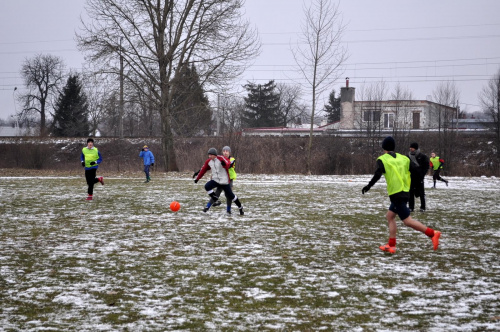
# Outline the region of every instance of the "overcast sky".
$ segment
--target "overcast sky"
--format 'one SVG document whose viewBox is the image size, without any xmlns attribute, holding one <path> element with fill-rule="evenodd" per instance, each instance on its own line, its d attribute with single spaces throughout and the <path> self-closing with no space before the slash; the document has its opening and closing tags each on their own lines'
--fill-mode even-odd
<svg viewBox="0 0 500 332">
<path fill-rule="evenodd" d="M 350 77 L 350 86 L 356 87 L 358 92 L 364 84 L 385 81 L 390 92 L 398 82 L 413 93 L 414 99 L 426 99 L 441 82 L 449 80 L 454 81 L 460 93 L 461 109 L 471 112 L 480 110 L 477 94 L 487 82 L 500 69 L 500 0 L 406 0 L 342 0 L 340 4 L 340 10 L 347 28 L 342 40 L 349 50 L 349 56 L 342 79 L 331 85 L 330 91 L 345 86 L 344 77 Z M 84 58 L 76 48 L 75 33 L 80 27 L 80 15 L 84 15 L 84 0 L 0 0 L 0 119 L 7 119 L 21 107 L 14 104 L 14 97 L 23 87 L 20 71 L 23 61 L 39 53 L 56 55 L 62 57 L 68 69 L 82 70 Z M 289 48 L 298 40 L 304 16 L 302 0 L 246 0 L 245 16 L 258 29 L 263 46 L 261 55 L 234 86 L 234 91 L 244 91 L 241 87 L 248 80 L 258 83 L 266 83 L 273 78 L 278 82 L 292 83 L 300 82 L 300 76 L 294 70 L 294 61 Z"/>
</svg>

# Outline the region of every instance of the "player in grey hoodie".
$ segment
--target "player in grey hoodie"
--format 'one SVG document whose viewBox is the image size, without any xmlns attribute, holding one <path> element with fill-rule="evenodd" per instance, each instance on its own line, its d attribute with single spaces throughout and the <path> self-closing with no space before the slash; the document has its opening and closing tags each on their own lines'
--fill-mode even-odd
<svg viewBox="0 0 500 332">
<path fill-rule="evenodd" d="M 233 201 L 238 206 L 240 215 L 244 215 L 243 207 L 237 196 L 233 193 L 229 184 L 230 182 L 230 177 L 227 169 L 230 167 L 230 161 L 225 157 L 217 154 L 217 150 L 211 147 L 208 151 L 209 158 L 205 162 L 194 181 L 196 184 L 201 179 L 206 172 L 210 169 L 212 173 L 212 179 L 205 184 L 205 189 L 210 197 L 215 201 L 219 200 L 214 191 L 217 188 L 221 188 L 224 192 L 227 199 L 227 213 L 231 215 L 231 206 Z M 208 208 L 204 208 L 204 212 L 208 212 Z"/>
</svg>

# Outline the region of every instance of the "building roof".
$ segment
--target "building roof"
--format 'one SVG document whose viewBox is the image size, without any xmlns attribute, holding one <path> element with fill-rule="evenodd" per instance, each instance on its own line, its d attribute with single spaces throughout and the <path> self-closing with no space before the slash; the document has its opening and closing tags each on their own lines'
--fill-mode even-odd
<svg viewBox="0 0 500 332">
<path fill-rule="evenodd" d="M 246 128 L 242 129 L 243 135 L 271 135 L 275 136 L 280 135 L 294 135 L 309 134 L 311 129 L 308 127 L 295 128 L 283 127 L 259 127 L 255 128 Z M 333 129 L 338 126 L 339 122 L 334 122 L 322 126 L 314 127 L 313 129 L 313 133 L 322 133 L 329 129 Z"/>
<path fill-rule="evenodd" d="M 15 128 L 11 126 L 0 126 L 0 136 L 5 137 L 15 136 L 19 136 L 20 135 L 19 130 L 19 128 Z"/>
<path fill-rule="evenodd" d="M 456 111 L 456 108 L 454 107 L 444 105 L 434 102 L 426 100 L 375 100 L 371 101 L 354 101 L 355 104 L 367 104 L 372 103 L 377 104 L 381 104 L 389 106 L 392 104 L 398 105 L 409 106 L 419 106 L 428 104 L 429 105 L 434 105 L 437 107 L 445 108 L 451 110 Z"/>
</svg>

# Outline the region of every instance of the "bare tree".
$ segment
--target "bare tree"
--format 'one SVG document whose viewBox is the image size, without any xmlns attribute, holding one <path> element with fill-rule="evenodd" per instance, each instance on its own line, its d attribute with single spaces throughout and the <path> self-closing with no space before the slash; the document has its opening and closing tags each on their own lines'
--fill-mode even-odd
<svg viewBox="0 0 500 332">
<path fill-rule="evenodd" d="M 485 114 L 487 114 L 489 118 L 493 120 L 494 126 L 494 130 L 496 134 L 497 158 L 500 153 L 500 68 L 495 75 L 488 81 L 487 85 L 483 87 L 483 88 L 479 94 L 479 100 L 482 108 Z"/>
<path fill-rule="evenodd" d="M 313 129 L 316 106 L 316 103 L 322 93 L 332 85 L 342 74 L 341 66 L 347 60 L 347 51 L 341 44 L 341 38 L 345 29 L 339 9 L 339 5 L 330 0 L 313 0 L 308 8 L 304 8 L 305 18 L 305 22 L 302 28 L 302 42 L 304 46 L 298 45 L 293 54 L 296 63 L 300 72 L 305 79 L 311 92 L 312 102 L 309 141 L 307 151 L 306 172 L 310 174 L 311 162 L 311 151 L 313 135 Z"/>
<path fill-rule="evenodd" d="M 453 138 L 450 136 L 449 129 L 453 119 L 458 116 L 454 110 L 458 110 L 460 94 L 454 81 L 447 81 L 439 84 L 433 91 L 433 100 L 436 104 L 432 114 L 437 121 L 438 127 L 438 149 L 440 153 L 448 154 Z"/>
<path fill-rule="evenodd" d="M 221 94 L 218 98 L 218 103 L 216 112 L 214 112 L 215 120 L 218 124 L 219 130 L 221 135 L 226 136 L 230 136 L 234 133 L 241 130 L 242 126 L 242 115 L 245 110 L 246 105 L 244 99 L 238 96 L 229 94 Z"/>
<path fill-rule="evenodd" d="M 30 118 L 31 114 L 38 113 L 40 116 L 40 128 L 39 135 L 44 136 L 48 133 L 46 125 L 47 118 L 50 113 L 49 109 L 52 105 L 59 92 L 60 86 L 63 82 L 64 77 L 63 72 L 65 66 L 62 59 L 56 56 L 39 54 L 32 58 L 25 60 L 21 70 L 21 74 L 24 80 L 24 83 L 28 91 L 18 97 L 24 106 L 19 117 L 22 118 Z"/>
<path fill-rule="evenodd" d="M 305 110 L 304 106 L 300 104 L 300 98 L 302 93 L 300 85 L 293 85 L 282 83 L 278 83 L 276 86 L 279 96 L 279 100 L 278 111 L 280 119 L 281 125 L 286 128 L 290 123 L 296 124 L 301 123 L 301 117 L 305 114 Z"/>
<path fill-rule="evenodd" d="M 98 132 L 100 133 L 99 127 L 102 123 L 105 116 L 105 102 L 109 97 L 113 90 L 113 82 L 110 82 L 108 75 L 96 74 L 98 75 L 93 74 L 82 77 L 83 87 L 87 97 L 88 110 L 90 130 L 91 135 L 95 137 Z"/>
<path fill-rule="evenodd" d="M 162 147 L 166 171 L 178 171 L 173 145 L 173 136 L 171 124 L 172 97 L 175 92 L 176 86 L 173 82 L 183 65 L 196 65 L 201 84 L 207 88 L 216 87 L 229 82 L 241 74 L 245 67 L 246 62 L 258 54 L 260 46 L 256 32 L 249 27 L 249 23 L 242 20 L 241 10 L 244 0 L 169 0 L 165 1 L 137 0 L 88 0 L 86 8 L 91 21 L 87 23 L 83 22 L 83 33 L 77 37 L 81 49 L 90 53 L 90 60 L 98 62 L 103 70 L 117 74 L 122 73 L 129 82 L 136 85 L 138 90 L 152 95 L 159 110 L 162 129 Z M 124 67 L 119 66 L 120 60 L 124 62 Z"/>
<path fill-rule="evenodd" d="M 408 140 L 412 122 L 412 113 L 410 107 L 413 99 L 412 92 L 407 88 L 402 87 L 398 82 L 391 94 L 391 98 L 393 102 L 392 107 L 394 119 L 393 118 L 392 123 L 393 137 L 398 141 L 400 145 L 409 146 Z M 388 114 L 384 114 L 384 117 L 390 117 L 390 113 Z M 383 120 L 386 122 L 387 118 Z M 388 120 L 391 122 L 391 119 Z"/>
<path fill-rule="evenodd" d="M 361 101 L 356 102 L 355 118 L 358 124 L 359 129 L 364 132 L 369 139 L 372 156 L 376 155 L 380 150 L 379 139 L 383 128 L 382 103 L 386 99 L 387 93 L 387 83 L 382 81 L 381 81 L 367 85 L 363 85 L 360 90 Z"/>
</svg>

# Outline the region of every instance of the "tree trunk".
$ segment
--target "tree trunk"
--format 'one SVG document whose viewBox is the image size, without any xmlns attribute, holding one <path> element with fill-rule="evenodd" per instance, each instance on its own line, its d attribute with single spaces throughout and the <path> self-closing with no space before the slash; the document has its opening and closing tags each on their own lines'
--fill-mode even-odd
<svg viewBox="0 0 500 332">
<path fill-rule="evenodd" d="M 170 113 L 166 105 L 162 105 L 161 113 L 162 123 L 162 149 L 164 161 L 165 169 L 167 172 L 172 171 L 177 171 L 179 170 L 177 165 L 175 152 L 174 148 L 173 135 L 171 130 L 170 119 Z"/>
<path fill-rule="evenodd" d="M 42 137 L 46 136 L 46 120 L 45 109 L 44 105 L 42 105 L 40 115 L 40 136 Z"/>
</svg>

